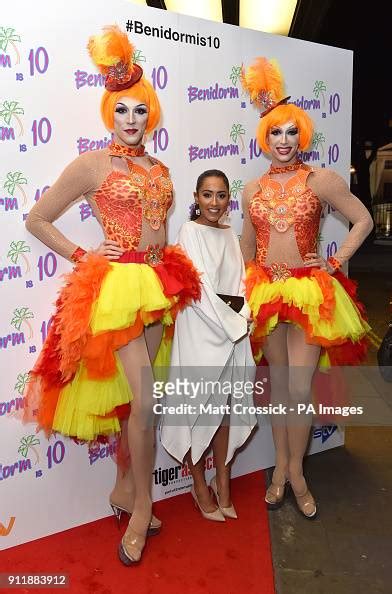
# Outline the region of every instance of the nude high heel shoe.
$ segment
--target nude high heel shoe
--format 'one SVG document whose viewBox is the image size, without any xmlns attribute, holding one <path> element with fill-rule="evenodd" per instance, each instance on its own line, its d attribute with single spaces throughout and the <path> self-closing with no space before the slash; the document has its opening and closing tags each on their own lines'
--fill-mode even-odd
<svg viewBox="0 0 392 594">
<path fill-rule="evenodd" d="M 218 504 L 219 508 L 224 516 L 232 519 L 236 519 L 239 517 L 238 516 L 235 509 L 233 505 L 232 505 L 228 507 L 222 507 L 220 503 L 217 487 L 216 480 L 216 476 L 215 476 L 211 479 L 210 486 L 214 493 Z"/>
<path fill-rule="evenodd" d="M 129 566 L 140 562 L 143 550 L 145 546 L 147 535 L 142 535 L 137 533 L 128 525 L 127 529 L 118 548 L 119 559 L 124 565 Z"/>
<path fill-rule="evenodd" d="M 265 497 L 265 501 L 267 504 L 267 509 L 272 511 L 277 509 L 281 507 L 284 501 L 286 493 L 286 487 L 289 485 L 287 480 L 283 485 L 279 485 L 271 482 L 267 489 Z"/>
<path fill-rule="evenodd" d="M 315 501 L 307 486 L 304 493 L 298 496 L 291 485 L 292 491 L 296 500 L 297 505 L 298 509 L 303 516 L 307 519 L 312 520 L 316 518 L 317 514 L 317 506 Z"/>
<path fill-rule="evenodd" d="M 219 507 L 215 510 L 212 512 L 207 512 L 203 510 L 197 498 L 196 494 L 194 490 L 194 485 L 192 485 L 191 490 L 191 494 L 193 498 L 195 505 L 200 511 L 202 515 L 204 518 L 209 520 L 221 522 L 225 522 L 225 519 Z"/>
<path fill-rule="evenodd" d="M 121 506 L 114 503 L 111 498 L 109 501 L 115 517 L 117 520 L 119 530 L 120 528 L 120 522 L 122 513 L 128 514 L 130 517 L 133 513 L 126 508 Z M 162 526 L 162 522 L 152 514 L 150 523 L 147 532 L 148 536 L 158 535 Z"/>
</svg>

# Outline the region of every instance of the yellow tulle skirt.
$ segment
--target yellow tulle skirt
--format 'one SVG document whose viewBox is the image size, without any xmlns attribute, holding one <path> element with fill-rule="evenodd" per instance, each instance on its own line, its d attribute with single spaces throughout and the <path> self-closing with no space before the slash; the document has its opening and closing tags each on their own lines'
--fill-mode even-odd
<svg viewBox="0 0 392 594">
<path fill-rule="evenodd" d="M 364 306 L 357 300 L 355 283 L 340 272 L 336 272 L 333 276 L 319 269 L 313 268 L 302 268 L 288 269 L 282 277 L 275 280 L 269 268 L 260 267 L 251 262 L 247 268 L 247 296 L 254 323 L 254 329 L 251 338 L 254 355 L 258 361 L 262 355 L 262 346 L 265 339 L 274 329 L 279 322 L 290 322 L 303 329 L 307 343 L 321 346 L 320 366 L 339 365 L 354 365 L 363 360 L 366 355 L 371 329 L 367 322 Z"/>
<path fill-rule="evenodd" d="M 118 351 L 142 334 L 145 326 L 160 321 L 170 330 L 165 332 L 157 357 L 160 366 L 168 366 L 170 353 L 168 345 L 176 313 L 192 299 L 199 299 L 200 291 L 199 275 L 192 264 L 177 246 L 164 249 L 163 263 L 154 267 L 147 264 L 109 262 L 100 256 L 90 255 L 86 262 L 81 262 L 68 277 L 57 302 L 57 310 L 42 352 L 32 372 L 26 391 L 25 420 L 33 420 L 48 433 L 56 432 L 85 441 L 103 440 L 120 432 L 121 420 L 129 415 L 132 393 Z"/>
</svg>

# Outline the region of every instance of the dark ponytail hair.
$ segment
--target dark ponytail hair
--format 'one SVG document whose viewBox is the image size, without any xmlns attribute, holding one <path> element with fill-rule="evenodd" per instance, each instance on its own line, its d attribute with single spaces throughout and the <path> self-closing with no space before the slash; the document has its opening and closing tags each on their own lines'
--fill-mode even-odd
<svg viewBox="0 0 392 594">
<path fill-rule="evenodd" d="M 196 185 L 196 193 L 198 193 L 205 179 L 209 177 L 216 177 L 222 179 L 227 189 L 228 193 L 230 192 L 230 186 L 229 181 L 225 173 L 221 170 L 211 169 L 212 170 L 207 170 L 200 174 L 197 180 Z M 192 221 L 197 219 L 200 215 L 196 215 L 196 203 L 193 203 L 190 209 L 191 214 L 190 215 L 190 220 Z"/>
</svg>

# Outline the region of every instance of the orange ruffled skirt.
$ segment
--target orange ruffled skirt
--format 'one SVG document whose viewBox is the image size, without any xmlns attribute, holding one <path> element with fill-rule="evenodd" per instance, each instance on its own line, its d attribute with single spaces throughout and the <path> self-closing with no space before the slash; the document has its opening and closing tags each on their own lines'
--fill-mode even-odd
<svg viewBox="0 0 392 594">
<path fill-rule="evenodd" d="M 248 301 L 254 322 L 254 328 L 251 338 L 253 351 L 256 361 L 261 360 L 264 338 L 271 333 L 279 322 L 288 322 L 296 324 L 304 330 L 307 343 L 321 346 L 320 367 L 328 367 L 332 365 L 354 365 L 360 363 L 366 357 L 371 329 L 367 322 L 364 306 L 358 301 L 356 293 L 356 284 L 339 271 L 332 275 L 317 268 L 307 267 L 281 270 L 268 267 L 257 266 L 255 262 L 250 262 L 247 267 L 246 288 Z"/>
<path fill-rule="evenodd" d="M 146 325 L 159 321 L 171 330 L 177 313 L 189 302 L 200 298 L 199 274 L 179 246 L 164 247 L 162 262 L 153 267 L 144 263 L 116 263 L 95 254 L 89 254 L 86 261 L 79 262 L 73 271 L 69 274 L 56 302 L 56 309 L 44 347 L 32 372 L 25 391 L 26 403 L 23 413 L 25 422 L 34 422 L 49 435 L 54 431 L 84 441 L 105 441 L 109 436 L 119 434 L 121 419 L 126 418 L 129 413 L 132 394 L 117 352 L 122 347 L 140 335 Z"/>
</svg>

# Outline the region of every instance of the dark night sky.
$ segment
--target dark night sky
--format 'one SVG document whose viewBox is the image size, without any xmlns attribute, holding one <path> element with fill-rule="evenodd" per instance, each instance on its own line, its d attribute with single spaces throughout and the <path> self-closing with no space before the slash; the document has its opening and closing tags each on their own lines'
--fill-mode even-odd
<svg viewBox="0 0 392 594">
<path fill-rule="evenodd" d="M 390 2 L 380 2 L 376 0 L 372 3 L 361 3 L 348 0 L 333 0 L 318 35 L 317 42 L 347 49 L 354 50 L 353 93 L 353 128 L 352 132 L 353 144 L 362 144 L 366 140 L 373 140 L 377 147 L 392 141 L 392 128 L 388 128 L 388 120 L 392 119 L 391 96 L 388 90 L 391 86 L 391 67 L 390 63 L 391 55 L 391 31 L 392 11 Z"/>
</svg>

